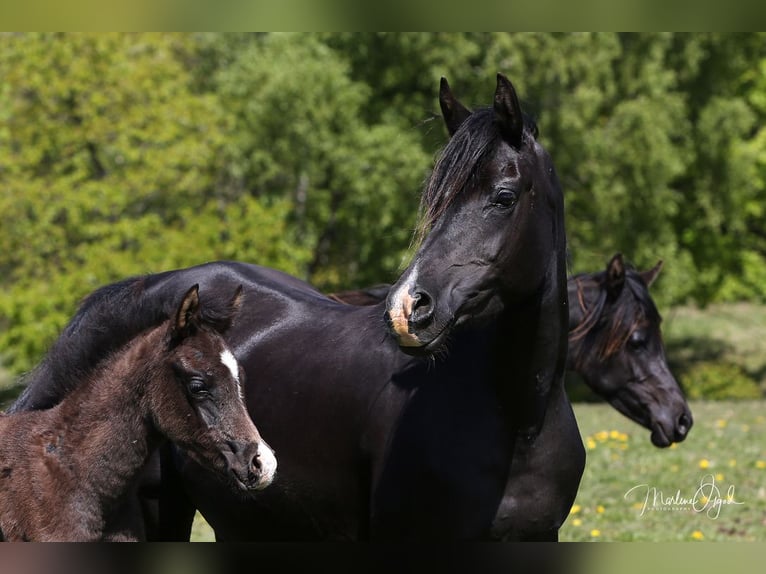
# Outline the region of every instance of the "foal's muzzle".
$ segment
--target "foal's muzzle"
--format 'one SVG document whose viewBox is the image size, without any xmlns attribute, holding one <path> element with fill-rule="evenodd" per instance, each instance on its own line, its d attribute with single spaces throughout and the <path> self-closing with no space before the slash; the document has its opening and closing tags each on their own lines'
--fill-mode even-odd
<svg viewBox="0 0 766 574">
<path fill-rule="evenodd" d="M 246 443 L 235 441 L 228 441 L 229 450 L 223 455 L 226 462 L 226 471 L 234 480 L 241 489 L 246 491 L 261 490 L 270 485 L 276 475 L 277 462 L 272 449 L 263 441 Z"/>
</svg>

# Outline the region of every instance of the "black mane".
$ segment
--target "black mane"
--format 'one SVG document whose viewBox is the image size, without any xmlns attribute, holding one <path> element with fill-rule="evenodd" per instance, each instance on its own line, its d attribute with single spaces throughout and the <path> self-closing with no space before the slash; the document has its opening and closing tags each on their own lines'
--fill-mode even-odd
<svg viewBox="0 0 766 574">
<path fill-rule="evenodd" d="M 145 291 L 145 281 L 148 276 L 135 276 L 99 288 L 84 298 L 75 314 L 52 345 L 41 362 L 21 379 L 26 388 L 8 409 L 8 413 L 26 410 L 37 410 L 50 408 L 86 379 L 96 366 L 116 350 L 124 345 L 138 333 L 160 324 L 174 313 L 176 305 L 169 300 L 164 306 L 157 306 L 157 302 L 148 298 Z M 205 306 L 201 310 L 200 321 L 220 331 L 227 329 L 230 315 L 230 302 L 217 293 L 206 294 Z"/>
<path fill-rule="evenodd" d="M 422 194 L 420 207 L 422 215 L 417 234 L 418 240 L 422 239 L 436 220 L 440 218 L 478 170 L 486 156 L 488 150 L 494 149 L 498 138 L 503 137 L 495 120 L 495 111 L 489 107 L 477 109 L 466 119 L 441 152 Z M 537 137 L 537 127 L 532 118 L 524 114 L 524 139 Z"/>
<path fill-rule="evenodd" d="M 583 273 L 574 276 L 570 279 L 577 287 L 577 296 L 575 300 L 570 301 L 570 305 L 581 305 L 586 315 L 577 328 L 570 333 L 571 338 L 577 340 L 582 339 L 585 347 L 593 349 L 601 359 L 605 359 L 617 352 L 626 342 L 635 329 L 643 322 L 648 322 L 653 325 L 660 325 L 661 317 L 642 277 L 633 267 L 625 265 L 625 283 L 616 299 L 611 298 L 606 287 L 607 279 L 607 272 Z M 584 302 L 585 291 L 597 289 L 599 293 L 594 301 Z M 590 353 L 581 353 L 584 357 Z"/>
</svg>

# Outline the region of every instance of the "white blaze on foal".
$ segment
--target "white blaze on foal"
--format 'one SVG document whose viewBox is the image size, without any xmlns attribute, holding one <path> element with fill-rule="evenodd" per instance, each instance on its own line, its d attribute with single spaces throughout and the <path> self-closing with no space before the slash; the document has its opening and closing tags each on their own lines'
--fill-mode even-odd
<svg viewBox="0 0 766 574">
<path fill-rule="evenodd" d="M 238 384 L 239 394 L 240 398 L 244 398 L 242 390 L 241 383 L 239 376 L 239 367 L 238 363 L 236 359 L 233 355 L 230 350 L 227 349 L 222 352 L 220 356 L 222 362 L 230 371 L 233 377 Z"/>
<path fill-rule="evenodd" d="M 257 488 L 259 490 L 269 485 L 273 480 L 277 467 L 277 463 L 276 458 L 271 448 L 261 439 L 258 451 L 258 459 L 260 466 L 261 474 L 263 478 L 261 487 Z M 222 352 L 220 356 L 221 362 L 227 367 L 238 384 L 240 398 L 244 399 L 239 373 L 239 364 L 231 351 L 227 349 Z"/>
</svg>

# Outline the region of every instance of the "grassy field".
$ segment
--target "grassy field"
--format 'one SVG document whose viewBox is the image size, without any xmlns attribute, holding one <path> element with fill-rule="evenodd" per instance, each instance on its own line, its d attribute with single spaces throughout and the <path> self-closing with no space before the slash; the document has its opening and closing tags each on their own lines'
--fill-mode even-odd
<svg viewBox="0 0 766 574">
<path fill-rule="evenodd" d="M 746 303 L 712 305 L 704 309 L 692 307 L 677 307 L 662 313 L 663 317 L 662 330 L 669 364 L 676 377 L 680 378 L 683 373 L 696 363 L 703 361 L 725 361 L 740 366 L 748 376 L 758 383 L 762 391 L 766 396 L 766 306 Z"/>
<path fill-rule="evenodd" d="M 562 541 L 766 541 L 766 401 L 744 401 L 739 402 L 696 402 L 691 404 L 695 423 L 686 441 L 668 449 L 658 449 L 650 444 L 648 433 L 606 405 L 584 404 L 574 405 L 587 453 L 586 468 L 574 506 L 560 533 Z M 688 503 L 674 504 L 666 499 L 675 497 L 679 491 L 682 498 L 692 499 L 697 494 L 696 508 Z M 726 504 L 729 494 L 739 504 Z M 717 505 L 716 494 L 724 502 Z M 655 499 L 655 492 L 663 497 Z"/>
</svg>

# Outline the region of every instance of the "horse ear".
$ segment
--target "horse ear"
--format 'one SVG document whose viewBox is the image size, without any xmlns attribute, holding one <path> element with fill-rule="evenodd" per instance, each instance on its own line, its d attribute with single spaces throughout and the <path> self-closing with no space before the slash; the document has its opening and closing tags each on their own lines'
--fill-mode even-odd
<svg viewBox="0 0 766 574">
<path fill-rule="evenodd" d="M 662 269 L 663 265 L 663 260 L 659 260 L 657 264 L 652 268 L 646 271 L 640 272 L 640 275 L 648 287 L 654 282 Z"/>
<path fill-rule="evenodd" d="M 446 78 L 442 77 L 440 82 L 439 101 L 443 117 L 450 137 L 453 135 L 472 112 L 457 100 L 453 95 Z"/>
<path fill-rule="evenodd" d="M 237 288 L 230 302 L 226 319 L 219 332 L 223 333 L 230 328 L 233 324 L 236 316 L 240 311 L 242 307 L 244 297 L 243 295 L 244 289 L 241 283 Z"/>
<path fill-rule="evenodd" d="M 614 297 L 618 295 L 624 286 L 625 278 L 625 268 L 622 253 L 617 253 L 612 258 L 607 265 L 606 274 L 606 289 L 610 296 Z"/>
<path fill-rule="evenodd" d="M 514 88 L 510 81 L 503 74 L 497 73 L 497 85 L 493 105 L 497 122 L 506 140 L 513 146 L 517 148 L 521 145 L 524 122 L 520 104 Z"/>
<path fill-rule="evenodd" d="M 177 340 L 188 335 L 192 326 L 196 324 L 198 319 L 200 310 L 199 293 L 199 285 L 195 284 L 185 294 L 177 310 L 172 328 L 173 339 Z"/>
</svg>

